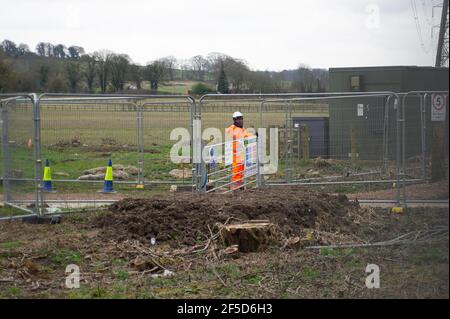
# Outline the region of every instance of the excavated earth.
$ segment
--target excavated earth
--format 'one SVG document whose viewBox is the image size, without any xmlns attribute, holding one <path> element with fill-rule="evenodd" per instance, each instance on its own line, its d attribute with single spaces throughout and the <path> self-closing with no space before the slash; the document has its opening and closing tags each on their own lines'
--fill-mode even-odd
<svg viewBox="0 0 450 319">
<path fill-rule="evenodd" d="M 284 187 L 283 188 L 253 189 L 238 192 L 234 194 L 206 194 L 174 193 L 142 199 L 136 199 L 128 198 L 121 200 L 110 206 L 108 212 L 97 217 L 94 225 L 102 229 L 102 235 L 107 239 L 122 240 L 135 239 L 148 244 L 154 237 L 157 242 L 166 242 L 172 245 L 194 245 L 209 238 L 212 232 L 217 231 L 218 224 L 233 223 L 249 220 L 268 220 L 276 225 L 285 237 L 304 236 L 306 230 L 314 230 L 316 234 L 332 234 L 334 242 L 338 236 L 354 241 L 359 230 L 361 221 L 367 219 L 372 213 L 366 209 L 361 208 L 357 202 L 349 201 L 345 195 L 332 195 L 303 189 Z M 318 235 L 317 243 L 327 243 L 326 236 L 322 238 Z M 370 226 L 365 235 L 374 235 L 375 229 L 370 233 Z"/>
</svg>

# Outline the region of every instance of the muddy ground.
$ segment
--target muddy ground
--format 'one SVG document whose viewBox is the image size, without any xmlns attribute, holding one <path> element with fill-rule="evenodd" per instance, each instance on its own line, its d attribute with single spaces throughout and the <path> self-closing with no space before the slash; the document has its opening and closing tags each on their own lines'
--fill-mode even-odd
<svg viewBox="0 0 450 319">
<path fill-rule="evenodd" d="M 345 195 L 334 196 L 323 193 L 293 188 L 274 189 L 251 189 L 231 195 L 217 194 L 202 195 L 189 193 L 180 193 L 146 199 L 124 199 L 110 206 L 108 213 L 104 214 L 93 223 L 102 229 L 102 234 L 109 239 L 135 239 L 145 244 L 153 238 L 158 242 L 168 242 L 173 246 L 186 245 L 194 245 L 208 238 L 210 229 L 216 232 L 218 224 L 231 223 L 249 220 L 269 220 L 276 225 L 284 236 L 288 237 L 305 235 L 306 230 L 315 230 L 319 232 L 337 233 L 351 241 L 359 240 L 355 236 L 359 221 L 365 214 L 371 214 L 368 210 L 361 209 L 357 203 L 348 201 Z M 325 238 L 317 235 L 317 243 L 324 244 L 328 243 Z"/>
<path fill-rule="evenodd" d="M 14 221 L 0 222 L 0 298 L 50 298 L 54 297 L 73 298 L 261 298 L 449 298 L 448 275 L 448 209 L 412 209 L 401 215 L 389 213 L 386 209 L 361 208 L 357 203 L 349 202 L 345 196 L 335 196 L 293 188 L 280 188 L 271 190 L 250 190 L 231 195 L 219 195 L 167 194 L 145 199 L 125 199 L 114 204 L 105 212 L 65 216 L 59 225 L 32 225 Z M 280 234 L 278 243 L 259 252 L 245 253 L 227 250 L 217 235 L 219 224 L 228 224 L 251 219 L 267 219 L 275 224 Z M 360 247 L 310 249 L 311 246 L 335 244 L 367 244 L 396 238 L 409 233 L 408 240 L 389 245 Z M 65 288 L 65 270 L 68 263 L 80 266 L 81 281 L 79 290 Z M 365 282 L 367 264 L 379 264 L 381 277 L 381 289 L 366 289 Z M 301 238 L 301 245 L 289 245 L 291 238 Z M 157 241 L 152 245 L 152 238 Z"/>
</svg>

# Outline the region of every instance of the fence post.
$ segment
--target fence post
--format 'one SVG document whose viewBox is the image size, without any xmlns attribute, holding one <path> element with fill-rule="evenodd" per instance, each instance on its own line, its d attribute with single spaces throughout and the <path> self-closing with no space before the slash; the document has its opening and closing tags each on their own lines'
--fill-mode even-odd
<svg viewBox="0 0 450 319">
<path fill-rule="evenodd" d="M 206 162 L 205 162 L 203 157 L 203 153 L 205 146 L 203 141 L 202 139 L 200 143 L 201 147 L 201 150 L 200 155 L 201 159 L 200 164 L 200 192 L 204 193 L 205 192 L 207 191 L 208 177 L 208 172 L 206 166 Z"/>
<path fill-rule="evenodd" d="M 285 180 L 287 183 L 291 182 L 292 178 L 292 169 L 290 161 L 292 152 L 292 126 L 291 128 L 292 117 L 291 104 L 286 101 L 284 102 L 285 114 L 285 150 Z"/>
<path fill-rule="evenodd" d="M 256 152 L 257 152 L 256 156 L 257 174 L 256 179 L 257 184 L 257 188 L 259 188 L 262 186 L 261 173 L 261 169 L 260 162 L 259 158 L 261 153 L 261 143 L 259 137 L 259 136 L 256 137 L 257 145 Z"/>
<path fill-rule="evenodd" d="M 192 191 L 197 190 L 197 173 L 196 164 L 194 161 L 194 157 L 193 153 L 194 149 L 194 141 L 193 143 L 194 135 L 193 137 L 194 131 L 194 122 L 196 111 L 196 106 L 195 99 L 193 102 L 191 99 L 190 104 L 190 161 L 192 165 Z"/>
<path fill-rule="evenodd" d="M 310 151 L 309 153 L 310 148 L 309 143 L 309 128 L 306 124 L 301 126 L 302 147 L 302 152 L 304 161 L 305 160 L 309 160 L 310 156 Z"/>
<path fill-rule="evenodd" d="M 140 189 L 144 188 L 144 148 L 143 127 L 144 127 L 143 122 L 143 106 L 141 105 L 136 105 L 135 103 L 135 107 L 137 114 L 137 127 L 138 149 L 138 179 L 136 187 Z"/>
<path fill-rule="evenodd" d="M 32 108 L 33 120 L 33 145 L 34 157 L 35 179 L 35 213 L 41 217 L 45 212 L 45 208 L 43 195 L 42 184 L 42 158 L 41 154 L 40 121 L 40 97 L 35 94 L 32 94 L 33 98 L 32 99 L 33 104 Z"/>
<path fill-rule="evenodd" d="M 2 143 L 3 175 L 3 184 L 4 202 L 6 203 L 10 201 L 10 195 L 9 172 L 9 148 L 8 125 L 8 114 L 7 107 L 8 103 L 0 103 L 2 118 L 1 116 L 2 122 Z"/>
<path fill-rule="evenodd" d="M 390 104 L 391 96 L 387 97 L 384 109 L 383 133 L 383 166 L 382 170 L 385 174 L 386 173 L 388 164 L 389 156 L 389 120 Z"/>
<path fill-rule="evenodd" d="M 351 129 L 351 162 L 354 163 L 356 162 L 357 158 L 357 143 L 356 130 L 354 126 L 352 126 Z"/>
<path fill-rule="evenodd" d="M 423 97 L 419 95 L 420 99 L 421 122 L 421 143 L 422 167 L 422 178 L 425 183 L 427 179 L 426 168 L 426 128 L 427 130 L 426 121 L 426 93 Z"/>
</svg>

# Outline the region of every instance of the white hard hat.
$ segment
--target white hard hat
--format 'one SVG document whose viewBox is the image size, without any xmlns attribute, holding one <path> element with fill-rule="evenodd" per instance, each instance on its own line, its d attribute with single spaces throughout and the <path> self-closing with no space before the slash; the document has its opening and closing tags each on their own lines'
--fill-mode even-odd
<svg viewBox="0 0 450 319">
<path fill-rule="evenodd" d="M 232 117 L 234 118 L 243 117 L 243 114 L 241 112 L 237 111 L 235 112 L 234 112 Z"/>
</svg>

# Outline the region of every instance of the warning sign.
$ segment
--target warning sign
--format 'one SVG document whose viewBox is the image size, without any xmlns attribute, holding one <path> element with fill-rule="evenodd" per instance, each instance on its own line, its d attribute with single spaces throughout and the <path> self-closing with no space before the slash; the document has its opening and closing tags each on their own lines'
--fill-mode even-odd
<svg viewBox="0 0 450 319">
<path fill-rule="evenodd" d="M 244 177 L 248 177 L 253 176 L 257 174 L 257 145 L 256 141 L 248 144 L 245 149 L 245 168 Z"/>
<path fill-rule="evenodd" d="M 357 116 L 360 117 L 364 116 L 364 104 L 358 104 L 357 107 Z"/>
<path fill-rule="evenodd" d="M 446 95 L 440 94 L 433 94 L 431 98 L 432 109 L 431 112 L 431 120 L 434 121 L 445 121 L 446 115 Z"/>
<path fill-rule="evenodd" d="M 233 159 L 233 143 L 232 141 L 229 141 L 225 142 L 225 166 L 227 166 L 232 165 Z"/>
</svg>

